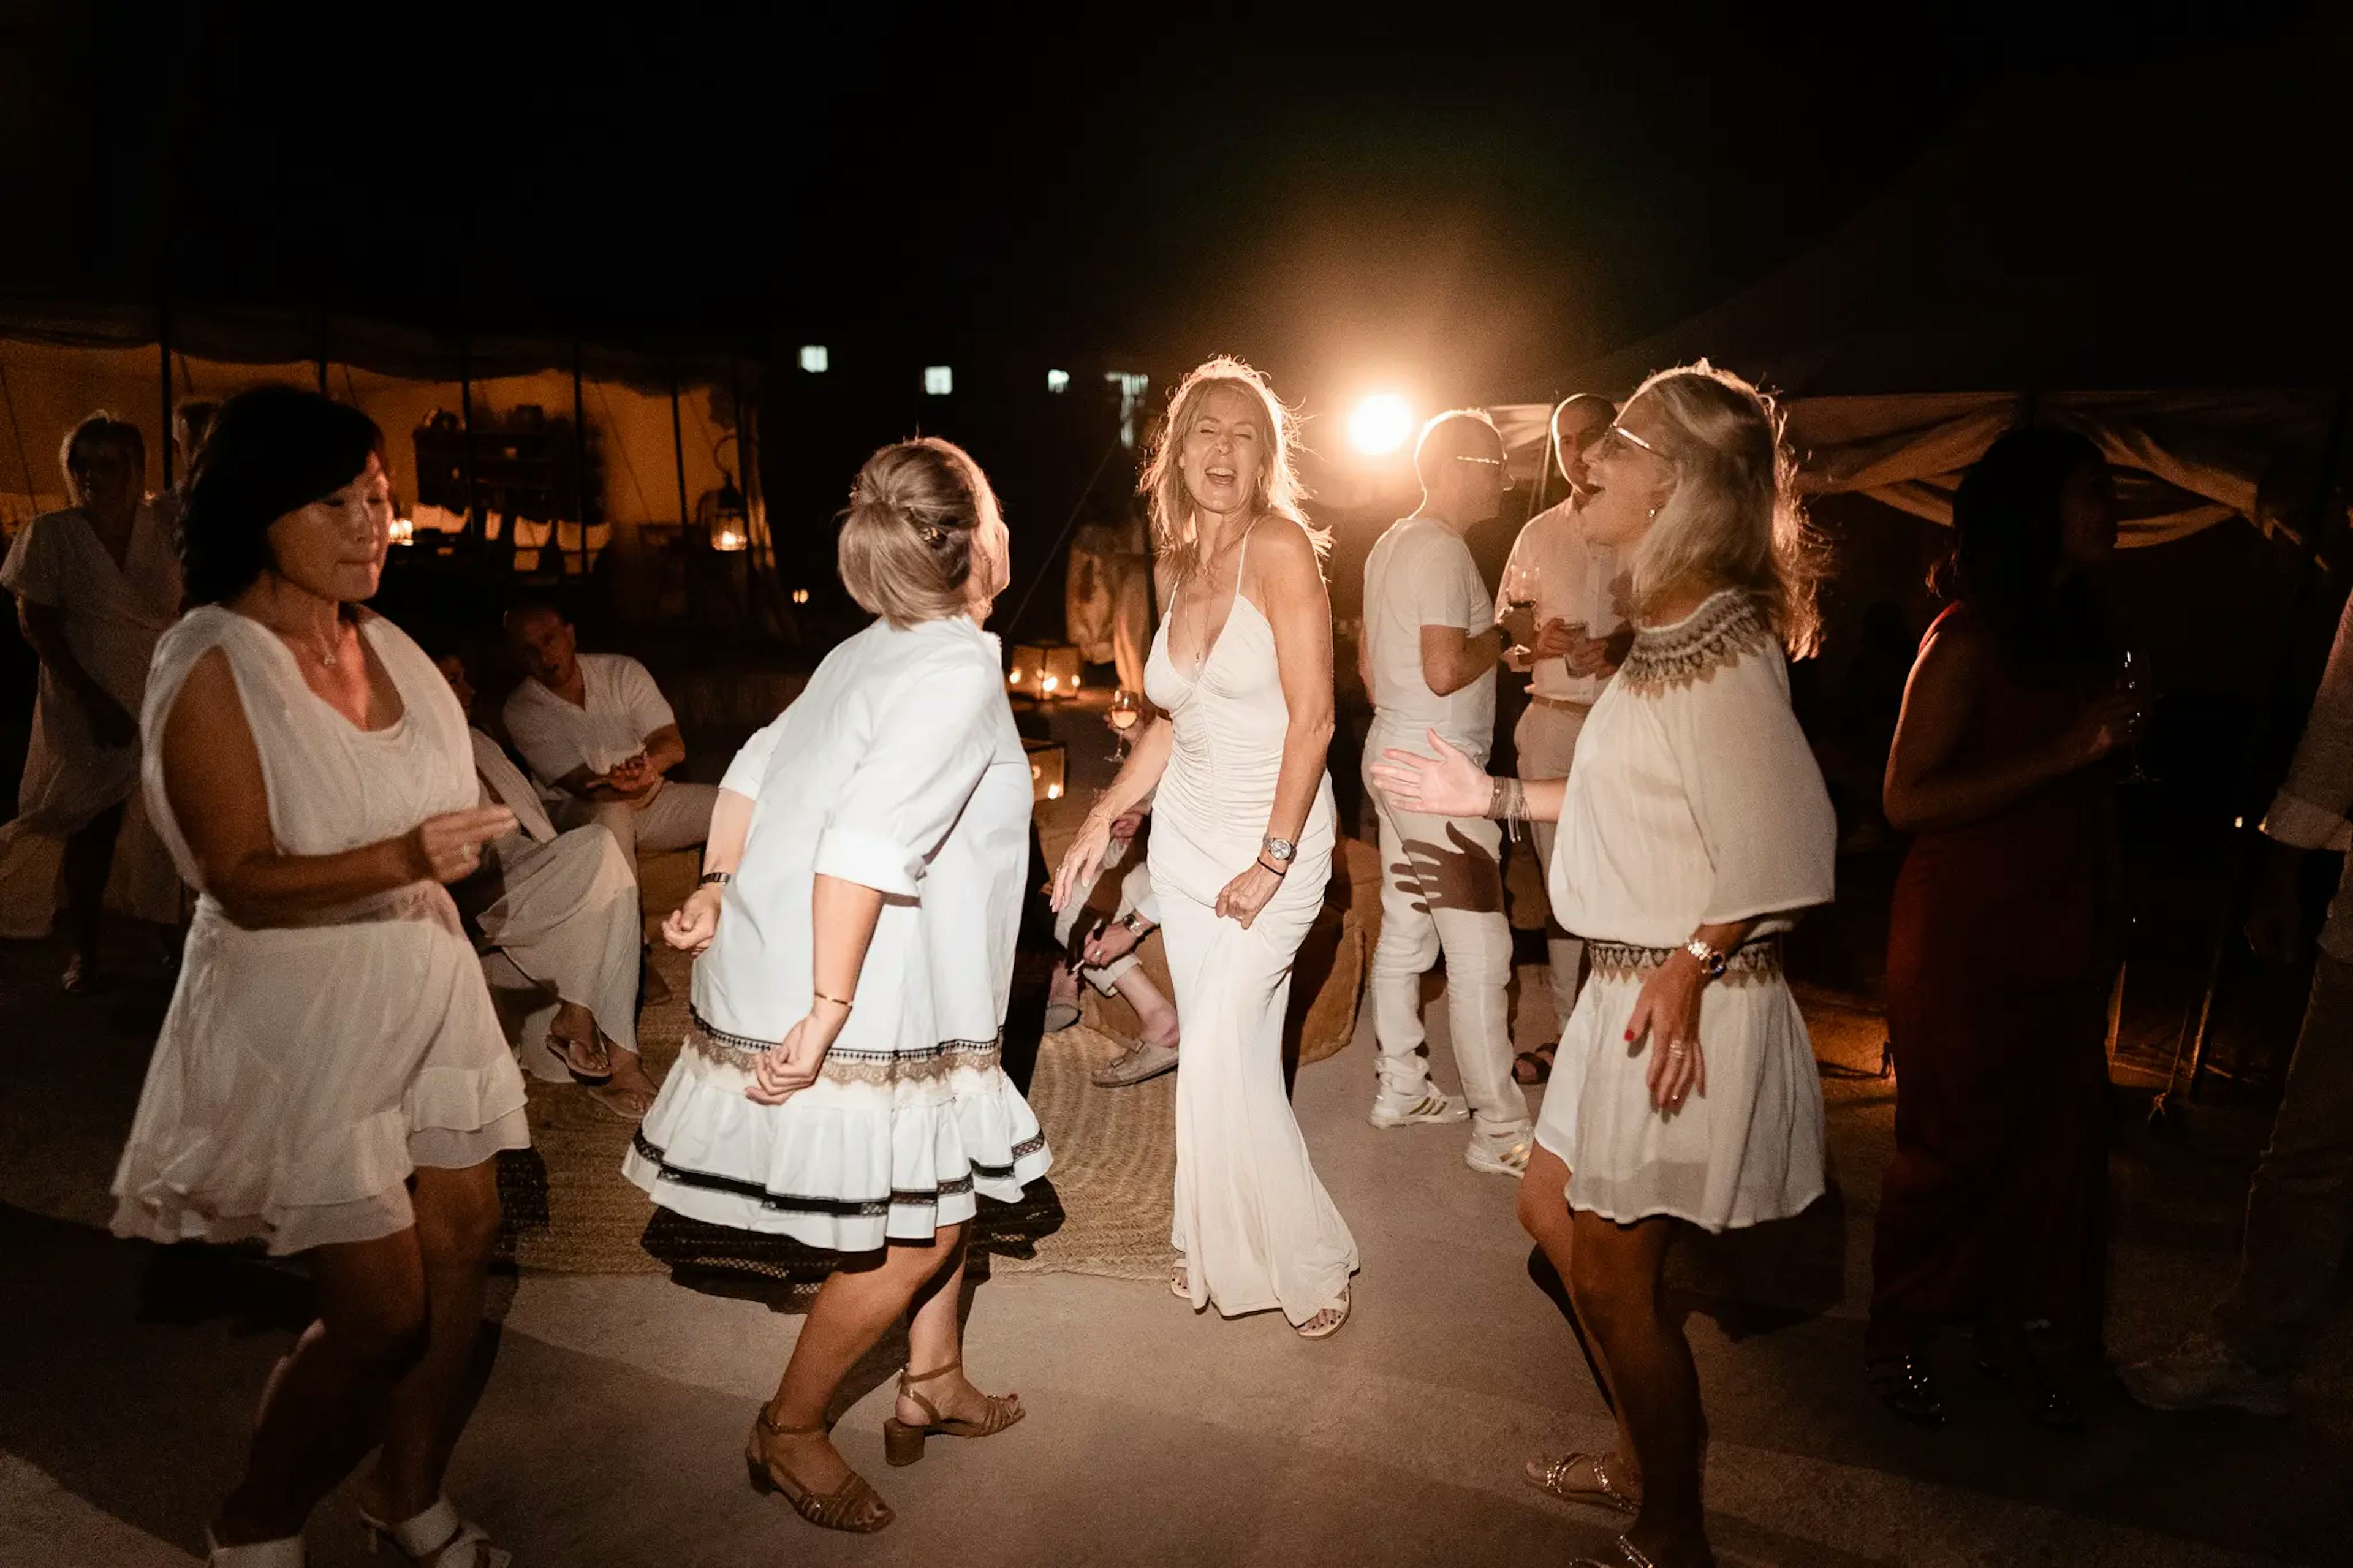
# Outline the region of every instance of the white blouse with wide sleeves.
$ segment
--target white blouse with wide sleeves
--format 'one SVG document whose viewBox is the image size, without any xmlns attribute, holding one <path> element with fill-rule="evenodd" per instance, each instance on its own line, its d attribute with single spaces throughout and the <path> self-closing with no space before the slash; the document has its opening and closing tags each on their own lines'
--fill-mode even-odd
<svg viewBox="0 0 2353 1568">
<path fill-rule="evenodd" d="M 797 701 L 742 749 L 721 786 L 754 801 L 743 859 L 723 891 L 717 936 L 695 965 L 690 1040 L 626 1158 L 624 1172 L 664 1205 L 691 1217 L 848 1251 L 873 1250 L 891 1237 L 922 1239 L 974 1215 L 976 1193 L 1009 1202 L 1050 1163 L 1036 1119 L 998 1063 L 1025 880 L 1032 797 L 1028 763 L 1006 700 L 997 641 L 963 618 L 896 628 L 881 620 L 833 650 Z M 752 1062 L 805 1016 L 812 1004 L 812 892 L 820 873 L 878 889 L 885 899 L 846 1023 L 814 1085 L 771 1108 L 745 1097 Z"/>
<path fill-rule="evenodd" d="M 1570 1167 L 1570 1203 L 1621 1222 L 1667 1213 L 1715 1230 L 1795 1214 L 1823 1190 L 1823 1111 L 1810 1039 L 1781 969 L 1778 938 L 1796 911 L 1831 899 L 1836 822 L 1819 769 L 1789 705 L 1787 663 L 1762 612 L 1746 595 L 1725 591 L 1672 626 L 1644 629 L 1584 726 L 1569 777 L 1548 883 L 1556 919 L 1587 942 L 1593 970 L 1565 1033 L 1536 1137 Z M 1708 1086 L 1670 1114 L 1651 1105 L 1647 1079 L 1656 1039 L 1633 1051 L 1623 1037 L 1642 982 L 1701 926 L 1763 917 L 1725 976 L 1704 990 L 1698 1031 Z"/>
</svg>

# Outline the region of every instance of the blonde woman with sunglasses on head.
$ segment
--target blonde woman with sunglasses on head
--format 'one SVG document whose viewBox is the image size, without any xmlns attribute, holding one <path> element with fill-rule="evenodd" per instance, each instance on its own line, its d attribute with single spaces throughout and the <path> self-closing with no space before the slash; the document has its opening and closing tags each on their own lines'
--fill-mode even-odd
<svg viewBox="0 0 2353 1568">
<path fill-rule="evenodd" d="M 1372 772 L 1406 810 L 1559 823 L 1548 886 L 1561 924 L 1586 940 L 1593 971 L 1563 1037 L 1520 1199 L 1521 1218 L 1565 1279 L 1620 1419 L 1614 1451 L 1532 1463 L 1528 1479 L 1554 1494 L 1634 1514 L 1618 1559 L 1637 1568 L 1696 1568 L 1713 1563 L 1702 1520 L 1700 1392 L 1687 1342 L 1662 1303 L 1663 1259 L 1677 1221 L 1716 1232 L 1797 1214 L 1823 1191 L 1823 1120 L 1810 1040 L 1781 970 L 1778 938 L 1797 911 L 1831 898 L 1835 824 L 1821 777 L 1790 710 L 1784 650 L 1809 651 L 1814 628 L 1811 573 L 1772 405 L 1740 379 L 1700 365 L 1652 375 L 1589 453 L 1584 528 L 1630 563 L 1635 642 L 1585 724 L 1569 779 L 1547 784 L 1489 778 L 1433 734 L 1434 758 L 1394 750 Z"/>
</svg>

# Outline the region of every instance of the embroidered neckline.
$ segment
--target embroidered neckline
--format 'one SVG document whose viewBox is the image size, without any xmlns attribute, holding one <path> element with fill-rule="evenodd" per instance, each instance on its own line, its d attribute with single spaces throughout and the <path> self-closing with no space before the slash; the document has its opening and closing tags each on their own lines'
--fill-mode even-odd
<svg viewBox="0 0 2353 1568">
<path fill-rule="evenodd" d="M 1652 695 L 1710 679 L 1718 670 L 1771 645 L 1772 632 L 1754 598 L 1744 591 L 1727 588 L 1714 595 L 1686 618 L 1667 627 L 1640 630 L 1615 682 L 1642 695 Z"/>
</svg>

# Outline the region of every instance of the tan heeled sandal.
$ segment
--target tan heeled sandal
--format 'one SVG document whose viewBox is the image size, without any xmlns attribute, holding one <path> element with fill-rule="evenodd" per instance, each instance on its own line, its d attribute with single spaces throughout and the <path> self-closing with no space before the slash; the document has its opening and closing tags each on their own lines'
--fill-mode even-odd
<svg viewBox="0 0 2353 1568">
<path fill-rule="evenodd" d="M 863 1477 L 851 1470 L 832 1492 L 818 1495 L 767 1454 L 766 1439 L 819 1434 L 828 1430 L 825 1423 L 788 1428 L 776 1425 L 765 1404 L 759 1409 L 747 1445 L 745 1457 L 750 1482 L 755 1492 L 782 1495 L 803 1519 L 818 1527 L 851 1533 L 873 1533 L 892 1523 L 896 1516 Z"/>
<path fill-rule="evenodd" d="M 1026 1413 L 1015 1394 L 983 1396 L 988 1413 L 979 1420 L 944 1415 L 934 1404 L 913 1386 L 960 1371 L 961 1360 L 920 1375 L 902 1371 L 899 1384 L 899 1396 L 911 1400 L 923 1410 L 928 1420 L 921 1425 L 902 1422 L 894 1415 L 884 1423 L 885 1458 L 891 1466 L 903 1468 L 922 1458 L 927 1436 L 936 1434 L 971 1439 L 997 1435 L 1022 1419 Z"/>
</svg>

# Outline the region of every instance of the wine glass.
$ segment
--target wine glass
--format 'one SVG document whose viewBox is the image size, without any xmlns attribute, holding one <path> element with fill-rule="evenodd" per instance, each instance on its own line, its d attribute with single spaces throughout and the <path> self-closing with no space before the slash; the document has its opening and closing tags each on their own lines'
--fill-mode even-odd
<svg viewBox="0 0 2353 1568">
<path fill-rule="evenodd" d="M 1507 618 L 1525 616 L 1531 637 L 1535 626 L 1535 616 L 1542 570 L 1536 563 L 1515 557 L 1505 567 L 1503 583 Z M 1525 657 L 1530 650 L 1528 643 L 1515 640 L 1510 652 Z"/>
<path fill-rule="evenodd" d="M 2145 717 L 2147 706 L 2151 697 L 2143 676 L 2143 668 L 2133 649 L 2127 647 L 2122 650 L 2119 659 L 2116 687 L 2117 693 L 2132 700 L 2137 711 Z M 2130 768 L 2119 779 L 2119 783 L 2130 784 L 2154 783 L 2154 778 L 2144 768 L 2141 749 L 2137 740 L 2130 750 Z"/>
<path fill-rule="evenodd" d="M 1144 706 L 1143 700 L 1135 690 L 1122 688 L 1113 693 L 1106 712 L 1106 721 L 1117 735 L 1116 756 L 1125 757 L 1132 742 L 1133 732 L 1142 721 Z"/>
</svg>

